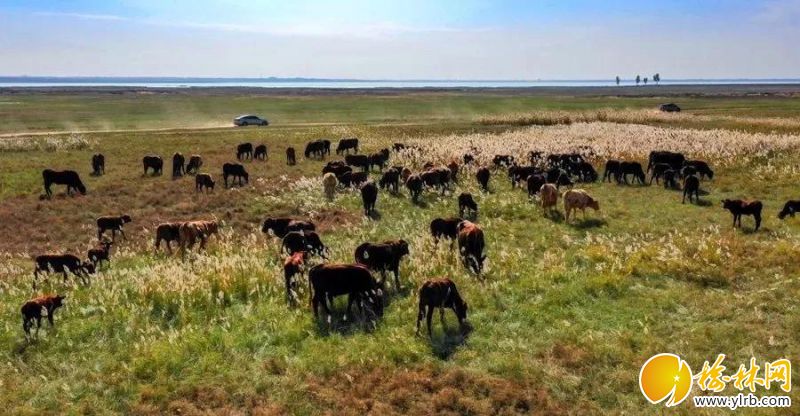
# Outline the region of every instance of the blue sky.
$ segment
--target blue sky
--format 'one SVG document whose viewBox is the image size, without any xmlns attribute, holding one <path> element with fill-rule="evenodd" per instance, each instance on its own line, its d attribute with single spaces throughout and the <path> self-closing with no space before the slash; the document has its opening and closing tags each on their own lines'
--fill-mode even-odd
<svg viewBox="0 0 800 416">
<path fill-rule="evenodd" d="M 660 72 L 667 77 L 800 77 L 800 54 L 794 42 L 800 38 L 800 0 L 609 1 L 557 0 L 427 0 L 382 1 L 352 0 L 326 1 L 312 0 L 272 1 L 197 0 L 193 1 L 119 0 L 92 1 L 3 0 L 0 4 L 0 75 L 205 76 L 294 76 L 351 78 L 530 79 L 592 79 Z"/>
</svg>

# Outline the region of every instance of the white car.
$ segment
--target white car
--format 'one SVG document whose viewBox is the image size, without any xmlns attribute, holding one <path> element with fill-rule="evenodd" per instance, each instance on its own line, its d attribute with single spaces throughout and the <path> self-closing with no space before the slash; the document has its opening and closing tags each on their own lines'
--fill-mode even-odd
<svg viewBox="0 0 800 416">
<path fill-rule="evenodd" d="M 264 126 L 268 126 L 269 124 L 268 120 L 259 117 L 254 115 L 242 115 L 235 118 L 233 122 L 235 126 L 247 126 L 251 125 Z"/>
</svg>

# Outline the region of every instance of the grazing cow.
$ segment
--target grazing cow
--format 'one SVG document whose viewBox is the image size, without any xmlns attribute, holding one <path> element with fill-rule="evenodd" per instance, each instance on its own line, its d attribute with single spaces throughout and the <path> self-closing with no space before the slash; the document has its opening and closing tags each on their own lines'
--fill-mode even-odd
<svg viewBox="0 0 800 416">
<path fill-rule="evenodd" d="M 391 152 L 387 149 L 382 149 L 381 151 L 373 154 L 369 156 L 369 162 L 370 168 L 377 166 L 379 169 L 379 171 L 382 171 L 388 161 Z"/>
<path fill-rule="evenodd" d="M 143 170 L 143 175 L 146 176 L 149 168 L 153 170 L 153 176 L 160 175 L 162 174 L 163 166 L 163 160 L 160 156 L 156 155 L 147 155 L 142 158 Z"/>
<path fill-rule="evenodd" d="M 172 162 L 172 176 L 173 178 L 182 176 L 185 171 L 185 157 L 181 153 L 177 152 L 173 155 Z"/>
<path fill-rule="evenodd" d="M 603 180 L 603 182 L 611 182 L 612 178 L 618 178 L 621 173 L 621 161 L 617 160 L 608 160 L 605 165 Z"/>
<path fill-rule="evenodd" d="M 266 160 L 268 155 L 267 147 L 265 144 L 261 144 L 257 146 L 254 149 L 253 157 L 256 159 L 261 160 Z"/>
<path fill-rule="evenodd" d="M 546 212 L 552 211 L 557 206 L 557 202 L 559 195 L 557 187 L 551 183 L 547 183 L 542 185 L 539 191 L 540 196 L 540 200 L 542 209 Z"/>
<path fill-rule="evenodd" d="M 262 233 L 267 234 L 271 231 L 277 237 L 282 239 L 288 232 L 295 231 L 315 231 L 315 225 L 308 221 L 297 220 L 285 217 L 279 217 L 277 218 L 266 218 L 262 225 Z"/>
<path fill-rule="evenodd" d="M 461 193 L 458 198 L 459 212 L 460 216 L 464 217 L 466 212 L 469 211 L 469 213 L 473 218 L 477 216 L 478 212 L 478 206 L 473 197 L 470 193 Z"/>
<path fill-rule="evenodd" d="M 514 163 L 514 157 L 510 155 L 495 155 L 493 159 L 493 164 L 495 168 L 506 167 L 511 167 Z"/>
<path fill-rule="evenodd" d="M 182 223 L 179 228 L 179 240 L 181 252 L 185 252 L 186 248 L 192 249 L 198 238 L 200 241 L 199 249 L 204 249 L 208 238 L 212 235 L 217 234 L 219 227 L 217 221 L 206 221 L 199 220 L 195 221 L 190 221 Z"/>
<path fill-rule="evenodd" d="M 508 170 L 508 175 L 511 181 L 512 188 L 516 188 L 516 185 L 526 180 L 529 176 L 542 173 L 541 169 L 535 166 L 526 166 L 512 165 Z"/>
<path fill-rule="evenodd" d="M 292 166 L 296 164 L 296 158 L 295 149 L 292 147 L 288 147 L 286 150 L 286 164 Z"/>
<path fill-rule="evenodd" d="M 489 190 L 488 185 L 491 175 L 489 169 L 485 167 L 482 167 L 477 170 L 476 174 L 476 178 L 483 191 L 488 192 Z"/>
<path fill-rule="evenodd" d="M 343 186 L 348 187 L 359 187 L 363 184 L 367 182 L 369 178 L 367 172 L 349 172 L 342 175 L 342 180 Z"/>
<path fill-rule="evenodd" d="M 473 163 L 475 160 L 474 156 L 471 154 L 468 153 L 463 155 L 463 162 L 465 165 L 469 165 Z"/>
<path fill-rule="evenodd" d="M 367 268 L 363 265 L 349 264 L 320 264 L 310 269 L 308 276 L 311 293 L 311 304 L 314 316 L 318 318 L 318 309 L 321 304 L 327 315 L 330 323 L 331 311 L 327 301 L 335 297 L 348 294 L 348 303 L 345 317 L 350 314 L 353 303 L 363 312 L 363 307 L 367 307 L 376 315 L 380 317 L 383 313 L 383 292 Z"/>
<path fill-rule="evenodd" d="M 742 215 L 754 216 L 755 226 L 754 231 L 758 231 L 760 227 L 762 218 L 761 216 L 763 205 L 761 201 L 757 200 L 734 200 L 726 199 L 722 201 L 723 208 L 731 212 L 733 216 L 733 227 L 737 226 L 741 227 L 741 219 Z"/>
<path fill-rule="evenodd" d="M 106 216 L 97 218 L 96 222 L 98 230 L 98 235 L 97 239 L 101 240 L 105 231 L 110 230 L 112 233 L 112 241 L 115 241 L 116 233 L 118 230 L 125 239 L 127 238 L 123 230 L 124 224 L 129 223 L 133 220 L 128 214 L 119 216 Z"/>
<path fill-rule="evenodd" d="M 328 173 L 334 173 L 338 178 L 342 175 L 347 172 L 352 172 L 352 168 L 348 166 L 342 161 L 330 161 L 323 167 L 322 172 L 323 174 Z"/>
<path fill-rule="evenodd" d="M 400 176 L 401 170 L 395 168 L 391 168 L 384 173 L 383 174 L 379 181 L 379 185 L 381 189 L 390 189 L 392 193 L 397 194 L 399 190 Z"/>
<path fill-rule="evenodd" d="M 580 182 L 589 183 L 595 182 L 598 178 L 598 173 L 590 163 L 585 161 L 575 163 L 573 166 L 573 169 L 575 174 Z"/>
<path fill-rule="evenodd" d="M 237 146 L 236 155 L 237 160 L 252 160 L 253 156 L 253 147 L 252 143 L 242 143 Z"/>
<path fill-rule="evenodd" d="M 694 175 L 690 175 L 684 179 L 683 190 L 683 196 L 682 203 L 684 203 L 688 195 L 690 203 L 692 202 L 692 194 L 695 198 L 695 203 L 699 203 L 699 196 L 700 182 L 698 177 Z"/>
<path fill-rule="evenodd" d="M 484 239 L 484 234 L 482 230 L 478 225 L 466 220 L 461 222 L 457 226 L 457 239 L 459 248 L 459 252 L 463 263 L 466 267 L 478 275 L 481 273 L 486 256 L 484 253 L 485 244 Z"/>
<path fill-rule="evenodd" d="M 386 271 L 393 272 L 395 281 L 395 289 L 400 292 L 399 271 L 399 265 L 403 257 L 409 254 L 408 243 L 404 240 L 399 240 L 389 240 L 382 243 L 375 244 L 366 242 L 360 245 L 356 248 L 354 255 L 356 262 L 365 266 L 372 270 L 380 271 L 382 277 L 381 286 L 384 286 Z"/>
<path fill-rule="evenodd" d="M 339 141 L 337 146 L 336 153 L 338 155 L 345 153 L 349 153 L 349 149 L 353 149 L 355 153 L 358 153 L 359 140 L 356 138 L 344 138 Z"/>
<path fill-rule="evenodd" d="M 562 168 L 555 167 L 548 170 L 545 174 L 545 176 L 547 183 L 555 184 L 558 189 L 562 186 L 572 186 L 573 184 L 567 171 Z"/>
<path fill-rule="evenodd" d="M 297 282 L 293 280 L 294 276 L 302 274 L 305 263 L 307 259 L 307 253 L 304 251 L 298 251 L 286 258 L 284 262 L 284 274 L 285 280 L 287 301 L 291 303 L 295 299 L 291 294 L 292 288 L 297 288 Z"/>
<path fill-rule="evenodd" d="M 67 195 L 71 195 L 72 190 L 75 190 L 84 195 L 86 194 L 86 188 L 82 182 L 77 172 L 71 170 L 61 171 L 57 171 L 46 169 L 42 171 L 45 192 L 48 197 L 52 196 L 51 186 L 54 184 L 67 186 Z"/>
<path fill-rule="evenodd" d="M 202 157 L 199 155 L 191 155 L 185 169 L 186 174 L 191 174 L 195 175 L 199 173 L 203 163 Z"/>
<path fill-rule="evenodd" d="M 87 255 L 88 260 L 96 267 L 103 261 L 110 263 L 110 248 L 113 243 L 108 241 L 101 241 L 97 247 L 88 250 Z"/>
<path fill-rule="evenodd" d="M 92 156 L 92 171 L 93 169 L 92 175 L 97 176 L 102 176 L 105 172 L 105 158 L 103 154 L 97 153 Z"/>
<path fill-rule="evenodd" d="M 40 273 L 62 273 L 65 283 L 68 277 L 68 272 L 78 276 L 84 284 L 88 284 L 89 279 L 89 275 L 95 273 L 95 268 L 93 264 L 87 262 L 83 262 L 76 256 L 69 254 L 63 254 L 61 255 L 40 255 L 35 258 L 34 281 L 33 285 L 34 289 Z"/>
<path fill-rule="evenodd" d="M 634 179 L 640 183 L 641 185 L 645 185 L 646 177 L 641 165 L 639 162 L 635 162 L 623 161 L 620 165 L 620 170 L 617 177 L 617 182 L 622 183 L 629 184 L 628 179 L 628 175 L 633 175 Z"/>
<path fill-rule="evenodd" d="M 245 184 L 249 182 L 249 175 L 242 164 L 234 163 L 225 163 L 223 166 L 223 176 L 224 182 L 226 189 L 228 186 L 228 178 L 232 176 L 233 182 L 238 180 L 239 186 L 243 186 Z"/>
<path fill-rule="evenodd" d="M 532 197 L 539 192 L 541 188 L 546 183 L 546 177 L 540 173 L 535 175 L 530 175 L 527 179 L 527 189 L 529 197 Z"/>
<path fill-rule="evenodd" d="M 800 210 L 800 200 L 791 200 L 786 202 L 783 208 L 779 214 L 778 213 L 778 218 L 782 220 L 788 216 L 794 217 L 796 212 Z"/>
<path fill-rule="evenodd" d="M 163 223 L 158 225 L 156 231 L 155 248 L 156 252 L 160 249 L 161 241 L 165 241 L 167 250 L 172 255 L 171 241 L 180 242 L 180 230 L 181 222 L 173 222 L 171 223 Z"/>
<path fill-rule="evenodd" d="M 647 169 L 648 173 L 652 169 L 655 164 L 660 163 L 665 163 L 671 166 L 673 169 L 678 170 L 682 167 L 683 164 L 686 159 L 684 154 L 667 151 L 651 151 L 649 155 L 649 159 Z"/>
<path fill-rule="evenodd" d="M 457 318 L 462 332 L 465 328 L 465 321 L 467 317 L 468 304 L 461 297 L 454 282 L 448 278 L 440 278 L 438 279 L 430 279 L 423 283 L 419 291 L 419 308 L 416 332 L 419 336 L 420 324 L 424 316 L 426 319 L 429 338 L 433 336 L 431 326 L 433 313 L 435 308 L 440 308 L 440 319 L 444 327 L 445 325 L 444 313 L 446 308 L 452 309 Z"/>
<path fill-rule="evenodd" d="M 333 200 L 335 193 L 336 188 L 338 185 L 338 180 L 335 174 L 329 172 L 323 175 L 322 183 L 325 196 L 329 200 Z"/>
<path fill-rule="evenodd" d="M 424 182 L 421 176 L 417 174 L 414 174 L 409 176 L 405 183 L 410 195 L 411 199 L 414 203 L 418 202 L 419 197 L 422 193 L 423 187 Z"/>
<path fill-rule="evenodd" d="M 663 172 L 662 179 L 663 177 L 664 185 L 665 189 L 673 189 L 677 188 L 678 184 L 677 180 L 678 178 L 678 173 L 674 170 L 670 169 Z"/>
<path fill-rule="evenodd" d="M 445 190 L 441 182 L 441 177 L 440 172 L 435 170 L 431 169 L 425 171 L 420 174 L 421 179 L 427 187 L 434 188 L 440 188 L 443 196 L 445 191 Z"/>
<path fill-rule="evenodd" d="M 362 185 L 360 189 L 361 193 L 362 200 L 364 208 L 365 216 L 370 216 L 375 210 L 375 206 L 378 194 L 378 188 L 374 182 L 369 181 Z"/>
<path fill-rule="evenodd" d="M 704 177 L 708 177 L 709 180 L 713 179 L 714 173 L 710 167 L 707 162 L 699 160 L 689 160 L 684 162 L 684 165 L 693 167 L 700 176 L 701 180 Z"/>
<path fill-rule="evenodd" d="M 360 155 L 357 154 L 353 155 L 345 155 L 345 163 L 350 166 L 354 167 L 358 167 L 362 168 L 364 172 L 368 172 L 370 165 L 370 157 L 366 155 Z"/>
<path fill-rule="evenodd" d="M 406 145 L 402 143 L 394 143 L 392 147 L 392 148 L 394 151 L 399 152 L 405 149 L 406 147 Z"/>
<path fill-rule="evenodd" d="M 36 337 L 41 326 L 42 310 L 46 311 L 48 322 L 52 328 L 54 325 L 54 314 L 57 309 L 63 306 L 63 302 L 66 297 L 65 295 L 44 295 L 25 302 L 21 308 L 21 312 L 23 320 L 23 329 L 27 337 L 30 337 L 30 329 L 33 325 L 33 321 L 36 320 Z"/>
<path fill-rule="evenodd" d="M 446 238 L 451 240 L 451 249 L 452 247 L 452 243 L 457 237 L 458 232 L 457 227 L 464 219 L 456 217 L 449 218 L 435 218 L 430 224 L 430 231 L 436 244 L 440 238 Z"/>
<path fill-rule="evenodd" d="M 585 219 L 585 210 L 588 206 L 596 211 L 600 211 L 599 202 L 590 196 L 585 190 L 579 189 L 573 189 L 565 192 L 562 197 L 564 202 L 565 214 L 565 221 L 569 223 L 570 215 L 573 211 L 580 209 L 582 212 Z"/>
<path fill-rule="evenodd" d="M 312 158 L 323 158 L 326 152 L 325 149 L 325 143 L 321 140 L 316 140 L 308 143 L 307 144 L 304 151 L 304 155 L 307 159 Z"/>
<path fill-rule="evenodd" d="M 659 183 L 659 179 L 664 178 L 665 172 L 672 170 L 671 165 L 664 163 L 655 163 L 651 168 L 651 173 L 650 184 L 651 186 L 654 179 L 658 185 Z"/>
<path fill-rule="evenodd" d="M 325 254 L 327 249 L 316 232 L 312 231 L 291 231 L 286 234 L 282 241 L 282 250 L 291 255 L 301 251 L 308 253 L 317 255 L 323 258 L 327 258 Z"/>
<path fill-rule="evenodd" d="M 196 191 L 201 192 L 204 188 L 208 191 L 213 191 L 215 186 L 215 182 L 210 174 L 204 173 L 196 175 L 195 182 Z"/>
</svg>

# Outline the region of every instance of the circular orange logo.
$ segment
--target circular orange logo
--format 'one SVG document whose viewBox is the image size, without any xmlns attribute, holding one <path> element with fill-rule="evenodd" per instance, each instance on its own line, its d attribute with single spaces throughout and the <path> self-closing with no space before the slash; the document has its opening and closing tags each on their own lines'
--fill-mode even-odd
<svg viewBox="0 0 800 416">
<path fill-rule="evenodd" d="M 654 405 L 666 400 L 665 406 L 670 407 L 680 404 L 687 398 L 691 390 L 692 384 L 692 373 L 688 363 L 675 354 L 663 353 L 655 355 L 646 361 L 640 370 L 639 385 L 644 396 Z"/>
</svg>

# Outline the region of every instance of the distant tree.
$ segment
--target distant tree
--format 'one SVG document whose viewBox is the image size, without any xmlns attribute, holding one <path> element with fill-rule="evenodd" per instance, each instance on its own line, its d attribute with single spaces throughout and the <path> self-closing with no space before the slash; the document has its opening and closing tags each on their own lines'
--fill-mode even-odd
<svg viewBox="0 0 800 416">
<path fill-rule="evenodd" d="M 619 76 L 616 76 L 616 85 L 619 86 L 621 81 Z"/>
<path fill-rule="evenodd" d="M 639 83 L 640 85 L 641 79 L 640 75 L 637 75 L 635 79 L 636 84 L 638 87 Z"/>
<path fill-rule="evenodd" d="M 643 78 L 643 82 L 646 86 L 648 82 L 648 78 L 646 77 Z"/>
<path fill-rule="evenodd" d="M 656 73 L 653 77 L 653 81 L 659 84 L 661 79 L 659 73 Z"/>
</svg>

